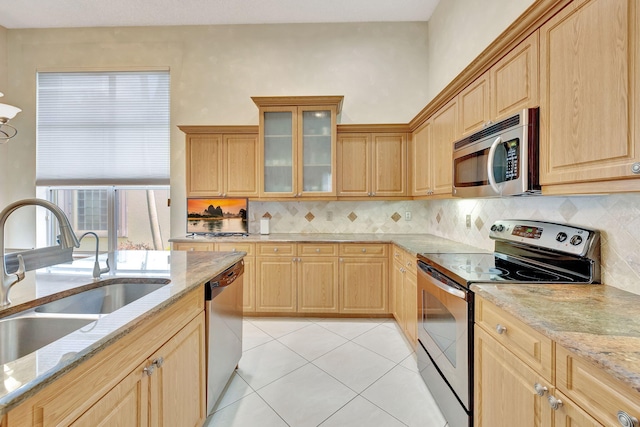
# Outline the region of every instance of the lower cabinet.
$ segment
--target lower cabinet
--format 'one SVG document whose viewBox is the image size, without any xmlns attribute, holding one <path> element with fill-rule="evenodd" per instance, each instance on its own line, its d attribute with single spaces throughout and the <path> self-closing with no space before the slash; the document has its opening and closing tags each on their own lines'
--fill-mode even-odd
<svg viewBox="0 0 640 427">
<path fill-rule="evenodd" d="M 387 244 L 340 244 L 339 270 L 340 274 L 340 313 L 367 314 L 385 314 L 389 312 L 388 303 L 388 265 Z"/>
<path fill-rule="evenodd" d="M 392 253 L 390 284 L 391 310 L 399 326 L 400 326 L 408 340 L 414 345 L 417 343 L 417 319 L 418 313 L 417 290 L 417 266 L 415 256 L 403 250 L 396 246 L 393 246 Z"/>
<path fill-rule="evenodd" d="M 296 266 L 294 257 L 267 257 L 257 256 L 256 261 L 256 312 L 297 312 L 297 304 Z"/>
<path fill-rule="evenodd" d="M 476 295 L 476 311 L 474 369 L 474 427 L 541 426 L 568 427 L 612 426 L 621 425 L 635 426 L 640 415 L 640 396 L 637 391 L 620 382 L 603 371 L 597 366 L 550 340 L 493 304 Z"/>
<path fill-rule="evenodd" d="M 201 426 L 206 418 L 206 371 L 204 301 L 202 297 L 202 288 L 198 288 L 159 314 L 146 320 L 128 334 L 69 372 L 9 412 L 4 427 L 45 426 L 161 426 Z"/>
<path fill-rule="evenodd" d="M 303 313 L 337 313 L 339 309 L 339 297 L 338 293 L 339 285 L 339 272 L 337 254 L 337 244 L 298 244 L 297 271 L 297 294 L 298 298 L 297 311 Z"/>
</svg>

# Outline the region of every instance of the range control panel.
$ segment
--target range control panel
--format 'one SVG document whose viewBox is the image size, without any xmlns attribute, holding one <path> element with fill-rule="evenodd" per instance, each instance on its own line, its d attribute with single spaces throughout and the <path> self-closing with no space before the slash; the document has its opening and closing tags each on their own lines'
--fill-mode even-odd
<svg viewBox="0 0 640 427">
<path fill-rule="evenodd" d="M 578 256 L 586 256 L 593 242 L 599 239 L 599 232 L 592 230 L 561 224 L 538 221 L 522 220 L 498 220 L 491 226 L 489 236 L 491 239 L 511 242 L 516 242 L 572 254 Z"/>
</svg>

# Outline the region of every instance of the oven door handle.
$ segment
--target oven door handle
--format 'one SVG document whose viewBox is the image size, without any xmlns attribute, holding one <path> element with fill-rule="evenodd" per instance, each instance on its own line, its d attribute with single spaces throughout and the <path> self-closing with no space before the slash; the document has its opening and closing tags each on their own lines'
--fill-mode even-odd
<svg viewBox="0 0 640 427">
<path fill-rule="evenodd" d="M 434 278 L 434 279 L 430 281 L 437 287 L 453 296 L 466 301 L 467 297 L 467 293 L 464 291 L 451 286 L 438 280 Z"/>
<path fill-rule="evenodd" d="M 493 170 L 495 152 L 498 146 L 502 141 L 502 139 L 499 135 L 492 144 L 489 151 L 488 155 L 487 168 L 487 173 L 489 184 L 498 195 L 501 195 L 503 189 L 499 187 L 496 181 Z"/>
</svg>

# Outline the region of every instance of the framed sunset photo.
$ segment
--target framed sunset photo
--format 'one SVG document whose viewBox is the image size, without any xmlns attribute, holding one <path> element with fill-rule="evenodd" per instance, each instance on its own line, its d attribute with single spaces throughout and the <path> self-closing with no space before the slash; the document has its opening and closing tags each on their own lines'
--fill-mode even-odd
<svg viewBox="0 0 640 427">
<path fill-rule="evenodd" d="M 187 234 L 233 235 L 237 234 L 248 235 L 248 199 L 244 198 L 187 198 Z"/>
</svg>

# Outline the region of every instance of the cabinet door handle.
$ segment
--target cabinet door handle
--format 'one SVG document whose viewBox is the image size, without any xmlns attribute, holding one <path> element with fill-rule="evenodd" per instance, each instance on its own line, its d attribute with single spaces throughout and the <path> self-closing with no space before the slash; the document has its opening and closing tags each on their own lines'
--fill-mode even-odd
<svg viewBox="0 0 640 427">
<path fill-rule="evenodd" d="M 621 410 L 620 409 L 617 413 L 617 418 L 619 422 L 619 424 L 623 427 L 637 427 L 638 425 L 638 419 Z"/>
<path fill-rule="evenodd" d="M 558 410 L 563 404 L 563 403 L 559 398 L 558 400 L 555 396 L 549 395 L 548 397 L 548 401 L 551 408 L 551 409 L 556 410 Z"/>
<path fill-rule="evenodd" d="M 534 389 L 537 395 L 542 397 L 542 395 L 543 397 L 548 390 L 549 389 L 545 386 L 540 385 L 542 384 L 537 383 L 534 384 Z"/>
<path fill-rule="evenodd" d="M 274 248 L 274 252 L 278 252 L 278 248 Z"/>
<path fill-rule="evenodd" d="M 155 369 L 155 365 L 154 364 L 150 364 L 150 365 L 144 368 L 143 371 L 147 376 L 151 376 L 153 373 Z"/>
<path fill-rule="evenodd" d="M 507 331 L 507 327 L 500 324 L 497 324 L 495 329 L 498 334 L 502 334 Z"/>
<path fill-rule="evenodd" d="M 340 257 L 339 262 L 343 263 L 341 262 L 344 262 L 344 260 L 345 259 L 341 258 Z"/>
<path fill-rule="evenodd" d="M 318 247 L 316 250 L 316 253 L 320 253 L 320 249 Z"/>
<path fill-rule="evenodd" d="M 362 248 L 362 252 L 365 253 L 366 253 L 366 248 Z"/>
<path fill-rule="evenodd" d="M 152 365 L 156 366 L 157 368 L 161 368 L 164 362 L 164 361 L 163 357 L 159 357 L 153 360 Z"/>
</svg>

